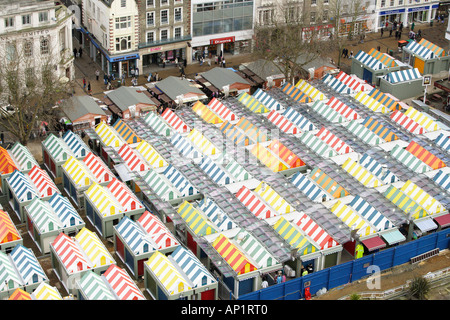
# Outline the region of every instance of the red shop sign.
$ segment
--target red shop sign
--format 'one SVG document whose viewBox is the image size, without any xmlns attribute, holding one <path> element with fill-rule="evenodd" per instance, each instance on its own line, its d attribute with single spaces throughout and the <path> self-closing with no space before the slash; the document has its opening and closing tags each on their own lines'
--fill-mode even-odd
<svg viewBox="0 0 450 320">
<path fill-rule="evenodd" d="M 233 36 L 229 37 L 215 39 L 211 39 L 210 42 L 211 45 L 226 43 L 233 42 L 235 41 L 235 37 Z"/>
</svg>

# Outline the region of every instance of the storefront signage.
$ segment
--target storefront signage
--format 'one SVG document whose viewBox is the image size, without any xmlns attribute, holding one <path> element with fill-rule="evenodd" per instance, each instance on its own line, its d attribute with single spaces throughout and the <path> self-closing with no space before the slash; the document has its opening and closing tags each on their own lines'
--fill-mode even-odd
<svg viewBox="0 0 450 320">
<path fill-rule="evenodd" d="M 326 25 L 322 25 L 310 27 L 302 28 L 302 31 L 309 31 L 325 29 L 333 28 L 334 26 L 333 24 L 330 24 Z"/>
<path fill-rule="evenodd" d="M 428 6 L 421 6 L 423 7 L 410 8 L 409 7 L 408 12 L 425 11 L 426 11 L 430 9 L 430 7 Z"/>
<path fill-rule="evenodd" d="M 235 37 L 233 36 L 229 37 L 215 39 L 211 39 L 210 41 L 210 44 L 213 45 L 225 43 L 230 43 L 235 41 Z"/>
<path fill-rule="evenodd" d="M 149 52 L 160 51 L 161 51 L 163 47 L 161 46 L 157 46 L 159 47 L 152 47 L 148 49 Z"/>
<path fill-rule="evenodd" d="M 135 59 L 139 59 L 139 54 L 131 54 L 133 55 L 129 55 L 118 57 L 110 58 L 110 62 L 115 62 L 129 60 Z"/>
<path fill-rule="evenodd" d="M 404 13 L 405 11 L 404 7 L 403 9 L 392 10 L 384 11 L 380 11 L 379 15 L 386 15 L 397 14 Z"/>
</svg>

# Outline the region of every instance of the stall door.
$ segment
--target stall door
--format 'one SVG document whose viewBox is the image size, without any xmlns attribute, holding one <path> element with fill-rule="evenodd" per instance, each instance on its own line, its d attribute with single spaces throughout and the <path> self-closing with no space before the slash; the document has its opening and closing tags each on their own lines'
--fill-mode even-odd
<svg viewBox="0 0 450 320">
<path fill-rule="evenodd" d="M 414 68 L 417 68 L 419 72 L 423 74 L 424 70 L 424 66 L 425 64 L 424 60 L 422 60 L 417 57 L 415 57 L 414 62 Z"/>
<path fill-rule="evenodd" d="M 368 71 L 370 70 L 364 69 L 363 74 L 363 80 L 370 84 L 372 83 L 372 72 Z"/>
<path fill-rule="evenodd" d="M 214 300 L 215 298 L 215 289 L 210 289 L 212 290 L 205 291 L 201 293 L 201 300 Z"/>
</svg>

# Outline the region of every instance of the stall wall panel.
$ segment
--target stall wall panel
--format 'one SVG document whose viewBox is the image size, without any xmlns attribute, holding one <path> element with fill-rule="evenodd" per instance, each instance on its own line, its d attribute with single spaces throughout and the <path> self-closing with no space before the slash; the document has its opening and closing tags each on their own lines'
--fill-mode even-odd
<svg viewBox="0 0 450 320">
<path fill-rule="evenodd" d="M 215 289 L 210 289 L 212 290 L 208 290 L 201 293 L 201 300 L 215 300 Z"/>
<path fill-rule="evenodd" d="M 329 282 L 327 286 L 327 289 L 337 287 L 346 284 L 350 282 L 350 277 L 352 269 L 352 262 L 349 262 L 333 267 L 332 266 L 329 270 Z"/>
<path fill-rule="evenodd" d="M 142 259 L 137 261 L 137 268 L 138 266 L 137 274 L 138 272 L 137 276 L 140 276 L 144 274 L 144 262 L 148 260 L 149 259 Z"/>
<path fill-rule="evenodd" d="M 284 300 L 297 300 L 301 298 L 302 294 L 300 289 L 302 286 L 303 279 L 301 278 L 296 278 L 296 279 L 288 281 L 289 282 L 284 283 L 284 292 L 285 290 L 284 296 Z"/>
<path fill-rule="evenodd" d="M 370 84 L 372 83 L 372 72 L 364 68 L 363 75 L 363 80 Z"/>
<path fill-rule="evenodd" d="M 253 286 L 254 278 L 250 278 L 242 281 L 239 281 L 239 296 L 242 295 L 249 293 L 253 291 Z"/>
<path fill-rule="evenodd" d="M 116 251 L 119 256 L 123 259 L 124 259 L 124 246 L 122 242 L 118 236 L 116 236 Z"/>
<path fill-rule="evenodd" d="M 379 266 L 380 270 L 384 270 L 388 269 L 392 266 L 393 260 L 395 253 L 395 249 L 390 249 L 392 250 L 385 250 L 375 253 L 373 257 L 373 265 Z"/>
<path fill-rule="evenodd" d="M 422 60 L 417 57 L 415 57 L 414 60 L 414 68 L 417 68 L 422 75 L 424 71 L 424 69 L 425 64 L 424 60 Z"/>
<path fill-rule="evenodd" d="M 352 282 L 360 279 L 370 274 L 367 269 L 372 263 L 373 259 L 373 255 L 368 255 L 353 261 L 353 266 L 351 280 Z"/>
</svg>

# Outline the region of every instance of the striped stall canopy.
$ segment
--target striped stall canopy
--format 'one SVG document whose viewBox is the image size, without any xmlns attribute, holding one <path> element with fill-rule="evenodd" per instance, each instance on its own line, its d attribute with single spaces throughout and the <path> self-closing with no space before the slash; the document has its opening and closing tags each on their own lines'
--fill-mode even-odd
<svg viewBox="0 0 450 320">
<path fill-rule="evenodd" d="M 365 152 L 361 158 L 360 157 L 359 164 L 361 165 L 367 169 L 385 184 L 388 184 L 393 183 L 399 181 L 399 178 L 392 173 L 387 167 L 383 167 L 380 163 L 371 157 L 366 153 Z"/>
<path fill-rule="evenodd" d="M 232 111 L 216 98 L 214 98 L 208 103 L 208 107 L 214 112 L 224 121 L 231 121 L 238 120 L 238 118 Z"/>
<path fill-rule="evenodd" d="M 276 264 L 277 262 L 274 257 L 270 254 L 258 240 L 247 231 L 243 227 L 238 231 L 237 235 L 234 239 L 237 245 L 244 250 L 245 253 L 252 258 L 258 268 L 263 268 L 270 267 Z"/>
<path fill-rule="evenodd" d="M 447 132 L 445 135 L 444 133 L 440 133 L 434 140 L 434 141 L 438 146 L 447 151 L 450 151 L 450 136 Z"/>
<path fill-rule="evenodd" d="M 331 195 L 335 198 L 345 197 L 346 196 L 350 194 L 341 186 L 320 169 L 316 166 L 310 173 L 309 175 L 311 179 L 317 183 L 320 187 Z"/>
<path fill-rule="evenodd" d="M 146 300 L 140 290 L 131 278 L 126 271 L 114 264 L 107 269 L 103 275 L 110 286 L 114 293 L 118 296 L 119 300 Z"/>
<path fill-rule="evenodd" d="M 148 112 L 143 118 L 146 124 L 152 128 L 157 134 L 164 136 L 169 136 L 173 133 L 171 128 L 157 113 L 153 112 Z"/>
<path fill-rule="evenodd" d="M 437 170 L 437 172 L 433 178 L 433 182 L 434 181 L 439 185 L 446 190 L 450 190 L 450 174 L 445 173 L 441 170 Z"/>
<path fill-rule="evenodd" d="M 406 45 L 405 50 L 409 51 L 416 56 L 422 59 L 422 60 L 426 60 L 435 58 L 435 55 L 433 51 L 419 44 L 419 43 L 415 41 L 411 41 Z"/>
<path fill-rule="evenodd" d="M 155 243 L 158 250 L 175 246 L 177 246 L 180 244 L 173 234 L 170 231 L 166 225 L 156 216 L 152 214 L 148 211 L 145 211 L 137 221 L 140 225 Z"/>
<path fill-rule="evenodd" d="M 162 113 L 161 117 L 174 129 L 179 133 L 185 133 L 190 131 L 190 129 L 184 121 L 176 114 L 169 108 L 166 108 L 164 112 Z"/>
<path fill-rule="evenodd" d="M 255 188 L 254 192 L 279 214 L 283 214 L 291 212 L 292 208 L 290 204 L 283 198 L 271 187 L 263 181 Z"/>
<path fill-rule="evenodd" d="M 420 45 L 430 50 L 434 53 L 436 57 L 441 57 L 445 56 L 445 52 L 444 49 L 438 46 L 423 38 L 419 41 L 419 45 Z"/>
<path fill-rule="evenodd" d="M 180 171 L 171 165 L 169 165 L 169 167 L 164 171 L 164 175 L 175 188 L 177 188 L 183 196 L 188 196 L 196 194 L 200 193 L 199 192 L 189 181 Z"/>
<path fill-rule="evenodd" d="M 91 268 L 90 262 L 88 262 L 80 248 L 76 245 L 75 241 L 64 233 L 60 233 L 58 237 L 56 238 L 52 244 L 55 250 L 55 252 L 59 257 L 64 266 L 68 273 L 72 274 L 78 271 L 85 271 Z"/>
<path fill-rule="evenodd" d="M 85 158 L 83 160 L 86 166 L 92 174 L 96 179 L 98 183 L 104 183 L 110 181 L 114 176 L 114 175 L 102 160 L 91 152 L 89 152 Z"/>
<path fill-rule="evenodd" d="M 382 138 L 387 142 L 393 141 L 398 139 L 397 135 L 389 129 L 376 120 L 370 117 L 366 117 L 362 123 L 364 126 Z"/>
<path fill-rule="evenodd" d="M 106 186 L 109 191 L 120 204 L 125 212 L 136 210 L 143 209 L 144 207 L 135 194 L 128 188 L 126 184 L 115 178 Z"/>
<path fill-rule="evenodd" d="M 38 165 L 38 163 L 27 147 L 24 146 L 18 142 L 16 142 L 9 151 L 14 159 L 14 163 L 18 164 L 20 168 L 20 170 L 30 170 L 33 166 Z M 0 147 L 0 158 L 2 157 L 2 153 L 1 149 L 5 150 L 4 149 Z M 0 171 L 2 171 L 1 168 L 0 166 Z M 0 162 L 1 164 L 1 159 Z"/>
<path fill-rule="evenodd" d="M 298 172 L 291 179 L 291 181 L 295 187 L 296 187 L 302 192 L 310 199 L 315 202 L 319 203 L 333 199 L 334 198 L 316 184 L 312 179 Z"/>
<path fill-rule="evenodd" d="M 313 110 L 317 111 L 316 112 L 327 120 L 333 123 L 341 123 L 347 121 L 347 119 L 338 112 L 322 101 L 316 100 L 312 106 L 311 106 Z"/>
<path fill-rule="evenodd" d="M 60 191 L 57 187 L 53 181 L 49 176 L 46 171 L 42 169 L 38 166 L 34 166 L 29 172 L 28 175 L 30 179 L 34 185 L 40 196 L 41 197 L 46 197 L 51 196 L 56 193 L 60 193 Z"/>
<path fill-rule="evenodd" d="M 71 178 L 75 184 L 76 188 L 81 188 L 90 186 L 93 181 L 95 181 L 94 177 L 91 174 L 88 170 L 83 164 L 84 163 L 71 156 L 62 166 Z M 70 186 L 65 186 L 68 188 Z"/>
<path fill-rule="evenodd" d="M 349 123 L 346 127 L 348 131 L 349 131 L 355 136 L 364 142 L 371 145 L 377 145 L 381 143 L 382 143 L 382 138 L 377 135 L 359 122 L 355 120 Z"/>
<path fill-rule="evenodd" d="M 178 213 L 183 219 L 186 223 L 188 227 L 192 230 L 194 234 L 201 237 L 207 235 L 218 232 L 215 227 L 215 226 L 211 224 L 205 216 L 190 203 L 185 200 L 180 206 L 177 211 Z"/>
<path fill-rule="evenodd" d="M 362 184 L 369 188 L 374 188 L 383 185 L 383 182 L 381 181 L 368 170 L 350 158 L 348 158 L 341 167 L 357 180 Z"/>
<path fill-rule="evenodd" d="M 182 275 L 178 270 L 178 268 L 173 265 L 170 259 L 160 252 L 156 251 L 145 263 L 155 275 L 166 290 L 170 295 L 182 293 L 187 290 L 192 290 L 191 285 Z"/>
<path fill-rule="evenodd" d="M 136 255 L 147 253 L 153 251 L 157 248 L 156 244 L 152 241 L 138 223 L 125 216 L 121 220 L 115 227 L 117 231 L 122 237 L 132 252 Z"/>
<path fill-rule="evenodd" d="M 216 250 L 225 260 L 235 272 L 239 275 L 248 273 L 257 270 L 257 267 L 251 263 L 245 255 L 239 250 L 237 246 L 232 243 L 229 238 L 222 234 L 221 234 L 213 241 L 212 245 Z"/>
<path fill-rule="evenodd" d="M 364 219 L 351 207 L 344 204 L 339 200 L 338 200 L 331 209 L 331 212 L 334 214 L 352 230 L 358 230 L 357 233 L 358 235 L 365 236 L 373 234 L 378 231 L 374 228 Z"/>
<path fill-rule="evenodd" d="M 379 70 L 383 69 L 388 68 L 387 66 L 380 61 L 374 57 L 361 50 L 352 58 L 360 62 L 370 68 L 374 70 Z"/>
<path fill-rule="evenodd" d="M 74 155 L 73 154 L 69 147 L 64 143 L 62 139 L 60 139 L 53 134 L 49 134 L 46 139 L 42 142 L 42 144 L 47 150 L 49 154 L 55 161 L 59 162 L 66 161 L 70 155 Z"/>
<path fill-rule="evenodd" d="M 411 68 L 413 69 L 408 69 L 392 72 L 385 75 L 384 78 L 386 80 L 390 83 L 394 84 L 409 81 L 415 80 L 422 79 L 422 75 L 421 74 L 417 68 Z"/>
<path fill-rule="evenodd" d="M 326 103 L 330 107 L 335 110 L 343 116 L 348 120 L 355 120 L 360 118 L 359 114 L 354 110 L 335 97 L 331 97 Z"/>
<path fill-rule="evenodd" d="M 410 213 L 412 214 L 411 218 L 418 219 L 427 216 L 427 213 L 424 208 L 419 205 L 419 204 L 409 197 L 401 190 L 392 185 L 383 193 L 385 197 L 399 208 L 406 214 Z"/>
<path fill-rule="evenodd" d="M 294 86 L 296 87 L 306 94 L 315 101 L 320 100 L 324 100 L 328 98 L 324 94 L 301 78 L 298 83 Z"/>
<path fill-rule="evenodd" d="M 222 123 L 223 121 L 218 115 L 209 108 L 199 101 L 198 101 L 192 106 L 192 110 L 207 123 L 215 124 Z"/>
<path fill-rule="evenodd" d="M 215 182 L 220 185 L 225 185 L 236 182 L 230 174 L 222 168 L 222 166 L 217 163 L 207 156 L 204 156 L 201 161 L 199 165 L 200 168 Z"/>
<path fill-rule="evenodd" d="M 445 211 L 445 209 L 442 204 L 429 194 L 409 180 L 399 189 L 415 201 L 429 213 L 433 214 L 438 213 Z"/>
<path fill-rule="evenodd" d="M 152 168 L 158 168 L 168 166 L 168 162 L 146 141 L 142 140 L 135 149 L 144 159 Z"/>
<path fill-rule="evenodd" d="M 392 120 L 410 132 L 416 134 L 422 134 L 426 132 L 425 128 L 421 126 L 416 122 L 410 118 L 400 111 L 397 110 L 392 113 L 390 117 Z"/>
<path fill-rule="evenodd" d="M 236 145 L 245 146 L 249 145 L 250 143 L 250 139 L 244 133 L 229 122 L 225 121 L 220 128 L 220 130 L 226 137 L 227 138 L 233 141 Z"/>
<path fill-rule="evenodd" d="M 289 96 L 299 103 L 308 103 L 313 101 L 313 99 L 311 98 L 305 93 L 291 84 L 287 82 L 282 86 L 282 91 Z"/>
<path fill-rule="evenodd" d="M 204 213 L 205 213 L 209 220 L 213 222 L 217 227 L 220 231 L 232 229 L 237 227 L 236 225 L 211 198 L 203 198 L 198 205 L 200 209 Z"/>
<path fill-rule="evenodd" d="M 209 286 L 217 282 L 217 281 L 206 268 L 192 252 L 188 250 L 181 246 L 180 246 L 170 255 L 174 262 L 178 265 L 194 286 L 196 288 L 205 286 Z"/>
<path fill-rule="evenodd" d="M 313 220 L 305 213 L 302 213 L 291 222 L 298 227 L 310 237 L 317 245 L 320 250 L 331 248 L 339 245 L 332 237 Z"/>
<path fill-rule="evenodd" d="M 0 173 L 3 174 L 8 174 L 13 172 L 19 168 L 17 166 L 6 149 L 0 147 Z"/>
<path fill-rule="evenodd" d="M 343 94 L 349 94 L 354 92 L 351 88 L 341 81 L 330 74 L 326 74 L 322 79 L 322 82 L 326 84 L 326 85 L 330 87 L 337 92 Z"/>
<path fill-rule="evenodd" d="M 191 131 L 187 136 L 187 140 L 188 138 L 203 154 L 208 155 L 213 155 L 219 152 L 212 142 L 205 137 L 200 131 L 194 128 Z"/>
<path fill-rule="evenodd" d="M 301 130 L 308 131 L 316 130 L 316 128 L 312 122 L 301 114 L 300 112 L 295 111 L 292 107 L 288 107 L 283 114 L 284 117 L 290 121 Z"/>
<path fill-rule="evenodd" d="M 260 161 L 271 170 L 274 172 L 278 172 L 283 171 L 288 169 L 288 167 L 278 158 L 269 150 L 262 145 L 258 143 L 251 149 L 251 153 Z"/>
<path fill-rule="evenodd" d="M 315 135 L 307 131 L 302 133 L 299 139 L 316 153 L 321 156 L 324 157 L 333 157 L 337 155 L 337 152 L 333 149 L 330 146 Z"/>
<path fill-rule="evenodd" d="M 202 157 L 202 153 L 195 148 L 191 142 L 191 140 L 186 137 L 184 137 L 180 134 L 179 133 L 175 133 L 171 138 L 171 142 L 174 146 L 181 154 L 182 155 L 188 158 L 198 158 Z"/>
<path fill-rule="evenodd" d="M 438 169 L 446 166 L 446 164 L 440 159 L 420 145 L 414 141 L 411 141 L 407 147 L 406 146 L 406 150 L 422 161 L 426 164 L 433 169 Z"/>
<path fill-rule="evenodd" d="M 30 200 L 35 197 L 38 197 L 38 193 L 29 179 L 21 172 L 16 170 L 12 174 L 7 180 L 17 198 L 21 202 Z"/>
<path fill-rule="evenodd" d="M 121 136 L 125 143 L 130 144 L 137 143 L 141 141 L 140 137 L 130 128 L 128 124 L 126 124 L 123 120 L 119 118 L 114 124 L 113 127 L 117 133 Z"/>
<path fill-rule="evenodd" d="M 395 61 L 392 57 L 377 50 L 373 48 L 367 53 L 371 56 L 375 58 L 388 67 L 394 67 L 397 65 Z"/>
<path fill-rule="evenodd" d="M 240 190 L 236 193 L 236 197 L 246 206 L 248 210 L 254 214 L 257 218 L 264 219 L 272 217 L 276 215 L 276 212 L 270 208 L 253 192 L 245 186 L 242 186 Z"/>
<path fill-rule="evenodd" d="M 364 81 L 356 77 L 352 76 L 349 75 L 342 71 L 340 71 L 336 78 L 348 86 L 353 90 L 356 92 L 361 91 L 367 91 L 372 89 L 372 87 L 364 82 Z"/>
<path fill-rule="evenodd" d="M 123 144 L 118 151 L 119 156 L 122 158 L 130 171 L 146 171 L 150 169 L 150 167 L 136 150 L 132 149 L 130 145 L 128 144 Z"/>
<path fill-rule="evenodd" d="M 241 117 L 239 121 L 237 122 L 236 127 L 242 130 L 244 134 L 248 137 L 255 143 L 260 142 L 264 142 L 269 140 L 267 135 L 262 131 L 255 125 L 250 122 L 249 120 L 244 117 Z"/>
<path fill-rule="evenodd" d="M 254 97 L 270 110 L 280 110 L 283 108 L 281 104 L 270 95 L 263 90 L 259 88 L 253 93 L 253 97 Z"/>
<path fill-rule="evenodd" d="M 45 282 L 43 282 L 32 292 L 31 296 L 33 300 L 63 300 L 62 296 L 56 288 L 51 286 Z"/>
<path fill-rule="evenodd" d="M 49 205 L 62 223 L 64 228 L 65 227 L 80 225 L 84 225 L 84 221 L 76 210 L 67 198 L 56 192 L 48 201 Z"/>
<path fill-rule="evenodd" d="M 406 110 L 405 115 L 410 118 L 417 123 L 422 127 L 423 127 L 429 132 L 439 130 L 441 129 L 437 123 L 432 119 L 430 117 L 419 111 L 413 107 L 410 107 Z"/>
<path fill-rule="evenodd" d="M 52 209 L 47 203 L 43 201 L 38 198 L 34 198 L 30 204 L 27 207 L 28 214 L 32 221 L 34 226 L 36 227 L 40 234 L 42 234 L 60 229 L 63 227 L 57 216 L 52 213 Z"/>
<path fill-rule="evenodd" d="M 390 151 L 390 155 L 406 166 L 413 171 L 417 173 L 422 173 L 433 170 L 432 169 L 432 168 L 408 151 L 398 145 L 397 145 Z"/>
<path fill-rule="evenodd" d="M 20 278 L 12 262 L 6 253 L 2 251 L 0 251 L 0 288 L 0 292 L 3 292 L 12 289 L 11 287 L 15 288 L 23 286 L 23 282 Z"/>
<path fill-rule="evenodd" d="M 79 135 L 72 132 L 72 131 L 68 130 L 63 136 L 63 140 L 72 151 L 77 158 L 86 156 L 86 155 L 90 150 L 88 146 L 87 146 Z"/>
<path fill-rule="evenodd" d="M 351 147 L 338 137 L 324 127 L 320 128 L 322 129 L 315 135 L 319 138 L 332 148 L 339 154 L 345 154 L 350 153 L 355 151 L 351 148 Z"/>
<path fill-rule="evenodd" d="M 251 111 L 255 113 L 266 113 L 270 111 L 270 110 L 254 97 L 250 95 L 245 92 L 242 92 L 237 98 L 243 105 Z"/>
<path fill-rule="evenodd" d="M 142 177 L 145 183 L 163 200 L 167 201 L 176 199 L 182 197 L 181 193 L 172 186 L 168 180 L 164 176 L 159 174 L 152 170 L 148 170 Z"/>
<path fill-rule="evenodd" d="M 365 200 L 358 195 L 357 194 L 349 204 L 350 207 L 357 211 L 360 215 L 374 226 L 378 231 L 387 230 L 395 227 L 393 223 L 371 205 Z"/>
<path fill-rule="evenodd" d="M 8 300 L 32 300 L 31 295 L 31 294 L 19 288 L 17 288 L 11 295 Z"/>
<path fill-rule="evenodd" d="M 95 233 L 91 231 L 84 227 L 79 232 L 75 237 L 77 241 L 81 248 L 92 263 L 94 268 L 97 267 L 109 265 L 115 262 L 108 250 L 101 241 Z"/>
<path fill-rule="evenodd" d="M 101 215 L 105 217 L 114 215 L 120 213 L 124 210 L 116 200 L 101 186 L 94 182 L 85 193 L 86 198 L 90 199 L 93 204 L 97 209 Z"/>
<path fill-rule="evenodd" d="M 117 133 L 108 125 L 104 122 L 100 122 L 95 128 L 95 130 L 97 134 L 100 138 L 103 143 L 107 146 L 115 147 L 119 147 L 123 145 L 124 143 L 119 137 Z"/>
<path fill-rule="evenodd" d="M 0 244 L 3 244 L 21 239 L 21 236 L 15 226 L 15 225 L 6 211 L 0 210 Z"/>
<path fill-rule="evenodd" d="M 284 132 L 286 133 L 295 134 L 300 133 L 300 129 L 296 127 L 294 123 L 293 123 L 285 117 L 280 113 L 275 110 L 273 110 L 267 115 L 267 119 L 275 125 Z"/>
<path fill-rule="evenodd" d="M 354 96 L 354 100 L 355 99 L 365 106 L 371 110 L 375 112 L 388 113 L 389 109 L 384 105 L 380 102 L 368 95 L 367 93 L 363 92 L 359 92 Z"/>
<path fill-rule="evenodd" d="M 307 237 L 293 224 L 287 220 L 283 217 L 280 217 L 273 227 L 275 231 L 283 237 L 287 241 L 291 247 L 295 248 L 301 256 L 305 255 L 319 251 L 319 249 L 311 243 Z"/>
<path fill-rule="evenodd" d="M 267 148 L 268 149 L 277 157 L 281 159 L 284 163 L 286 163 L 289 168 L 294 168 L 302 166 L 306 165 L 305 164 L 302 160 L 289 149 L 278 140 L 274 138 Z"/>
<path fill-rule="evenodd" d="M 103 277 L 99 275 L 94 272 L 85 273 L 79 282 L 79 286 L 81 290 L 82 290 L 84 294 L 86 299 L 91 300 L 117 300 L 106 283 L 103 279 Z"/>
<path fill-rule="evenodd" d="M 226 154 L 222 153 L 217 160 L 218 163 L 222 164 L 225 168 L 233 177 L 236 181 L 243 181 L 248 180 L 253 178 L 251 174 L 240 164 L 236 161 L 230 156 L 227 157 Z"/>
</svg>

